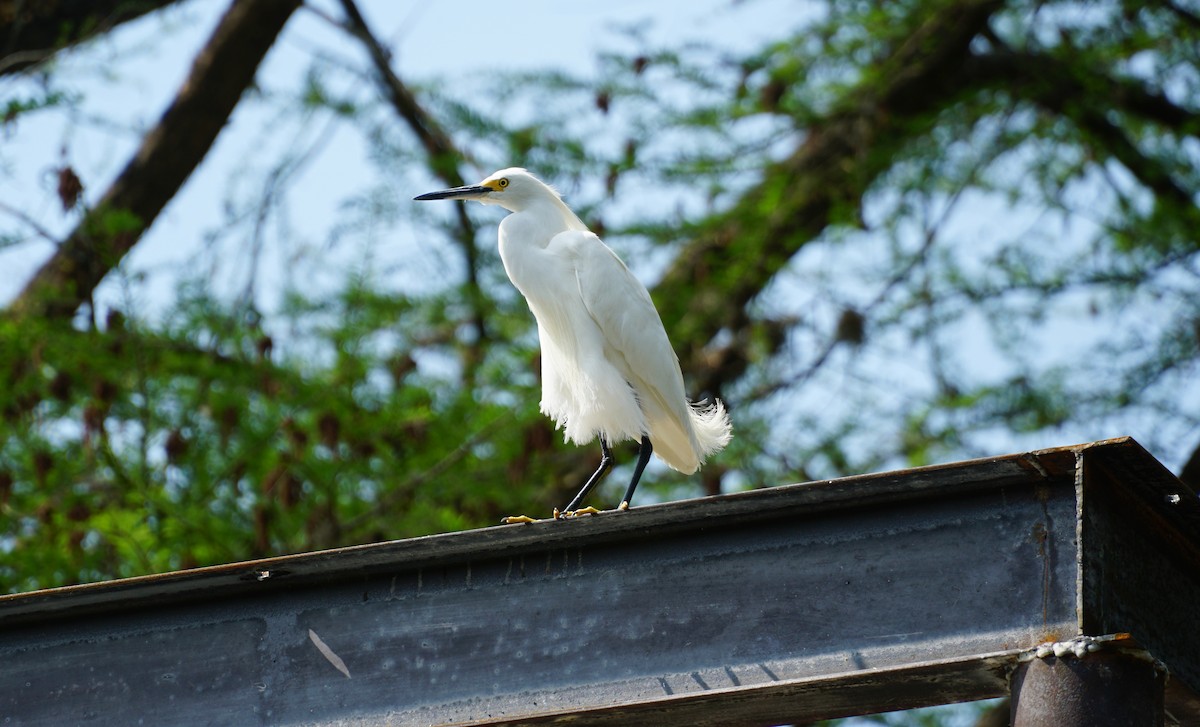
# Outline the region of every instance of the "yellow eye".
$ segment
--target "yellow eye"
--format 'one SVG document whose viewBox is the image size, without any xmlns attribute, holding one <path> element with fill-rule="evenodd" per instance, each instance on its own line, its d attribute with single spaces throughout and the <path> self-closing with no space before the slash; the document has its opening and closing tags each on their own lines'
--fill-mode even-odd
<svg viewBox="0 0 1200 727">
<path fill-rule="evenodd" d="M 509 184 L 509 180 L 506 178 L 502 178 L 498 180 L 498 185 L 500 189 L 506 188 Z"/>
</svg>

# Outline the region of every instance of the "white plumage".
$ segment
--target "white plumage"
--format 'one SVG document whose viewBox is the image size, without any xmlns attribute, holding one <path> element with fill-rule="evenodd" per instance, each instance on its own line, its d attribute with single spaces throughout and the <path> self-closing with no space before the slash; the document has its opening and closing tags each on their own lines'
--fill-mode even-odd
<svg viewBox="0 0 1200 727">
<path fill-rule="evenodd" d="M 468 199 L 498 205 L 512 212 L 499 225 L 499 252 L 509 278 L 525 298 L 537 322 L 542 355 L 542 412 L 553 419 L 568 440 L 582 445 L 600 436 L 604 457 L 601 467 L 566 509 L 572 511 L 612 463 L 608 444 L 627 439 L 643 442 L 643 454 L 621 507 L 626 507 L 650 452 L 646 442 L 668 466 L 687 474 L 695 473 L 707 456 L 723 448 L 731 438 L 730 420 L 720 400 L 702 406 L 688 402 L 678 361 L 646 288 L 631 274 L 620 258 L 569 209 L 556 191 L 522 168 L 508 168 L 494 173 L 479 184 L 422 195 L 415 199 Z"/>
</svg>

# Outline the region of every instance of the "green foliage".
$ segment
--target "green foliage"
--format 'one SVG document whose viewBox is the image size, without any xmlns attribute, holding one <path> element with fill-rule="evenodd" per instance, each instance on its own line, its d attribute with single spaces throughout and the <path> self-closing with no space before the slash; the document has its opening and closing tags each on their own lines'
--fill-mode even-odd
<svg viewBox="0 0 1200 727">
<path fill-rule="evenodd" d="M 21 116 L 34 112 L 53 108 L 63 105 L 68 99 L 67 95 L 60 91 L 48 91 L 40 94 L 24 97 L 10 98 L 4 101 L 3 110 L 0 114 L 0 123 L 5 125 L 17 121 Z"/>
<path fill-rule="evenodd" d="M 126 319 L 103 333 L 40 324 L 4 322 L 0 328 L 0 368 L 7 384 L 0 399 L 0 506 L 15 527 L 0 543 L 6 555 L 0 566 L 0 588 L 16 590 L 132 575 L 387 538 L 404 537 L 494 523 L 502 515 L 530 505 L 538 492 L 509 487 L 502 474 L 521 461 L 522 434 L 542 426 L 532 407 L 512 407 L 455 386 L 450 379 L 425 372 L 404 351 L 374 344 L 421 306 L 351 284 L 340 296 L 322 302 L 295 298 L 288 311 L 293 325 L 313 332 L 294 353 L 277 343 L 248 316 L 196 290 L 181 299 L 158 331 Z M 547 474 L 533 462 L 526 481 L 547 483 Z"/>
</svg>

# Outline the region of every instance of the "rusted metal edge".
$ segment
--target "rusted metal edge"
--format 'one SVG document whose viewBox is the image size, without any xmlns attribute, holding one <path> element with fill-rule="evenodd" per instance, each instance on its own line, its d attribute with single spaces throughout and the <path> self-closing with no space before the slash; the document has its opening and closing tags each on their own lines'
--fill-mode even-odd
<svg viewBox="0 0 1200 727">
<path fill-rule="evenodd" d="M 558 547 L 574 547 L 629 538 L 636 535 L 702 529 L 717 521 L 728 524 L 775 518 L 791 513 L 813 514 L 828 510 L 931 497 L 949 489 L 959 492 L 1039 481 L 1073 483 L 1078 454 L 1102 449 L 1116 459 L 1155 460 L 1130 437 L 922 467 L 797 484 L 645 506 L 567 521 L 544 521 L 531 524 L 499 526 L 285 556 L 0 596 L 0 627 L 66 615 L 121 609 L 150 602 L 157 606 L 196 597 L 211 598 L 331 580 L 352 578 L 388 570 L 465 562 L 478 557 L 506 556 Z"/>
</svg>

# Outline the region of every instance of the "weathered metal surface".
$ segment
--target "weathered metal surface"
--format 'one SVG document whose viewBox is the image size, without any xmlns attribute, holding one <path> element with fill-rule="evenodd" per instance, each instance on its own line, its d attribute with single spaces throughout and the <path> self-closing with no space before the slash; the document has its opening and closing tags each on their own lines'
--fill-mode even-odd
<svg viewBox="0 0 1200 727">
<path fill-rule="evenodd" d="M 1082 620 L 1079 559 L 1075 458 L 1099 450 L 1148 459 L 1135 442 L 1120 440 L 1089 448 L 1069 448 L 673 503 L 571 521 L 502 527 L 0 598 L 0 724 L 129 723 L 294 724 L 511 724 L 572 718 L 572 724 L 770 724 L 998 696 L 1017 650 L 1077 634 Z"/>
<path fill-rule="evenodd" d="M 547 525 L 497 527 L 230 564 L 14 595 L 0 595 L 0 623 L 11 625 L 24 621 L 130 607 L 148 603 L 155 605 L 225 595 L 256 594 L 302 581 L 311 583 L 396 570 L 397 564 L 408 568 L 464 562 L 481 557 L 496 557 L 577 545 L 582 540 L 595 544 L 618 541 L 651 531 L 662 535 L 693 529 L 714 518 L 730 525 L 773 517 L 814 515 L 833 509 L 935 497 L 944 490 L 963 492 L 1051 480 L 1071 480 L 1075 469 L 1075 448 L 1059 448 L 1044 451 L 786 486 L 636 508 L 628 512 Z"/>
<path fill-rule="evenodd" d="M 1128 632 L 1148 651 L 1171 666 L 1172 680 L 1185 683 L 1194 691 L 1200 691 L 1200 499 L 1150 457 L 1126 457 L 1118 450 L 1099 448 L 1087 452 L 1081 463 L 1081 530 L 1083 537 L 1081 552 L 1081 631 L 1090 634 Z"/>
<path fill-rule="evenodd" d="M 1012 677 L 1011 724 L 1015 727 L 1162 727 L 1164 723 L 1164 701 L 1165 671 L 1157 666 L 1145 655 L 1134 655 L 1117 651 L 1101 651 L 1078 658 L 1073 657 L 1036 659 L 1021 664 Z"/>
</svg>

